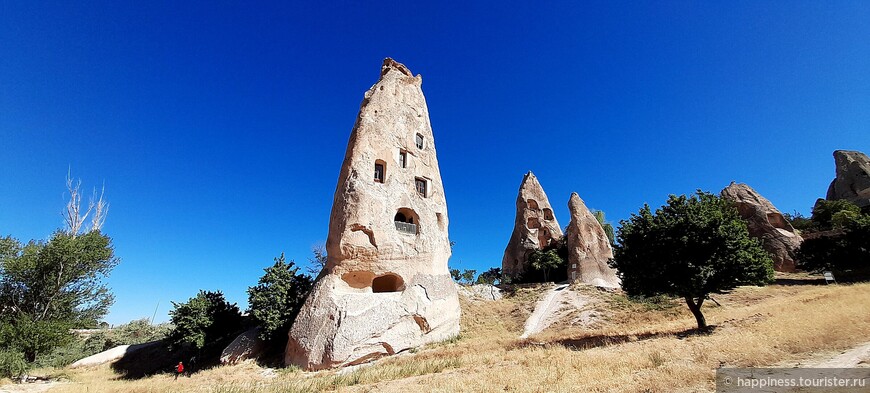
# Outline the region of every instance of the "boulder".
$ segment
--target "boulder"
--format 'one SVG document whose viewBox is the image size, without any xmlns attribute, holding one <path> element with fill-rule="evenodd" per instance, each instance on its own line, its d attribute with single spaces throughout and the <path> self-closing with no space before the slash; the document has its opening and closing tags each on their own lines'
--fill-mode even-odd
<svg viewBox="0 0 870 393">
<path fill-rule="evenodd" d="M 503 297 L 501 291 L 498 287 L 488 284 L 476 284 L 469 286 L 467 286 L 456 284 L 457 289 L 459 294 L 472 301 L 490 301 L 499 300 Z"/>
<path fill-rule="evenodd" d="M 535 175 L 530 170 L 524 177 L 520 186 L 516 202 L 516 212 L 514 229 L 505 250 L 502 263 L 502 272 L 507 277 L 517 277 L 529 269 L 529 256 L 533 251 L 542 249 L 559 241 L 563 234 L 546 194 Z"/>
<path fill-rule="evenodd" d="M 763 248 L 771 255 L 774 263 L 774 270 L 782 272 L 795 272 L 795 253 L 802 241 L 801 237 L 773 204 L 746 184 L 733 182 L 721 192 L 721 197 L 734 201 L 740 215 L 747 224 L 750 235 L 761 240 Z"/>
<path fill-rule="evenodd" d="M 116 361 L 139 350 L 153 346 L 160 343 L 161 341 L 148 342 L 148 343 L 129 345 L 120 345 L 99 353 L 86 357 L 75 362 L 70 365 L 70 368 L 88 367 Z"/>
<path fill-rule="evenodd" d="M 829 186 L 826 197 L 827 200 L 847 200 L 863 208 L 870 206 L 870 158 L 862 152 L 842 150 L 836 150 L 833 154 L 835 159 L 836 171 L 836 176 Z"/>
<path fill-rule="evenodd" d="M 221 364 L 234 364 L 247 359 L 257 358 L 265 350 L 265 342 L 259 336 L 261 330 L 258 326 L 244 332 L 237 336 L 222 352 L 220 358 Z"/>
<path fill-rule="evenodd" d="M 608 266 L 608 262 L 613 256 L 612 248 L 606 233 L 599 222 L 587 207 L 577 193 L 572 193 L 568 203 L 571 218 L 565 234 L 568 251 L 568 278 L 573 282 L 578 282 L 608 288 L 619 288 L 620 282 L 615 270 Z"/>
<path fill-rule="evenodd" d="M 460 308 L 457 292 L 447 266 L 451 251 L 449 242 L 447 206 L 427 107 L 421 87 L 422 78 L 411 73 L 407 67 L 388 58 L 383 63 L 379 81 L 366 92 L 350 138 L 334 196 L 327 240 L 327 264 L 291 328 L 285 355 L 285 363 L 312 370 L 358 364 L 404 351 L 423 344 L 445 340 L 459 333 Z"/>
</svg>

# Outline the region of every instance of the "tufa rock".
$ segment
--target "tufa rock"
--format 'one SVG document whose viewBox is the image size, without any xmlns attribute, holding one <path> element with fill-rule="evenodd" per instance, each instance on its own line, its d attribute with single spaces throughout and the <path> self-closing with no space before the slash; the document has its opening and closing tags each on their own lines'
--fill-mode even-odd
<svg viewBox="0 0 870 393">
<path fill-rule="evenodd" d="M 827 200 L 847 200 L 863 208 L 870 206 L 870 158 L 863 153 L 857 151 L 837 150 L 833 154 L 835 159 L 836 171 L 836 176 L 829 186 L 826 197 Z"/>
<path fill-rule="evenodd" d="M 257 358 L 265 349 L 265 342 L 259 338 L 260 331 L 260 327 L 255 327 L 244 332 L 237 336 L 222 352 L 220 358 L 221 364 L 234 364 L 249 359 Z"/>
<path fill-rule="evenodd" d="M 404 351 L 419 345 L 443 340 L 459 334 L 460 307 L 457 292 L 446 265 L 452 251 L 449 244 L 447 207 L 426 102 L 421 88 L 422 78 L 413 76 L 406 67 L 389 58 L 384 61 L 379 81 L 366 92 L 350 138 L 334 196 L 327 242 L 327 264 L 292 326 L 285 354 L 285 363 L 312 370 L 359 364 Z"/>
<path fill-rule="evenodd" d="M 467 299 L 471 301 L 493 301 L 502 299 L 503 295 L 501 289 L 495 286 L 488 284 L 476 284 L 469 286 L 460 285 L 459 283 L 455 284 L 459 294 Z"/>
<path fill-rule="evenodd" d="M 516 216 L 514 229 L 503 256 L 502 267 L 503 274 L 508 277 L 515 277 L 520 275 L 528 269 L 528 257 L 533 251 L 542 249 L 558 241 L 563 234 L 558 222 L 555 217 L 547 196 L 534 174 L 530 170 L 524 177 L 519 189 L 516 205 Z"/>
<path fill-rule="evenodd" d="M 568 276 L 571 281 L 584 283 L 607 288 L 617 288 L 621 285 L 615 270 L 608 266 L 608 262 L 613 256 L 612 248 L 605 232 L 601 225 L 589 210 L 577 193 L 572 193 L 568 203 L 571 219 L 566 231 L 566 237 L 568 252 Z"/>
<path fill-rule="evenodd" d="M 770 201 L 763 197 L 746 184 L 733 182 L 721 192 L 721 197 L 734 201 L 740 215 L 747 224 L 750 235 L 761 240 L 763 248 L 770 254 L 773 260 L 775 270 L 783 272 L 795 272 L 795 253 L 802 240 L 793 227 L 773 205 Z"/>
<path fill-rule="evenodd" d="M 68 367 L 72 368 L 89 367 L 114 362 L 126 356 L 134 353 L 140 350 L 154 346 L 161 343 L 161 341 L 146 342 L 148 343 L 129 345 L 122 345 L 111 348 L 107 350 L 84 358 L 76 361 Z"/>
</svg>

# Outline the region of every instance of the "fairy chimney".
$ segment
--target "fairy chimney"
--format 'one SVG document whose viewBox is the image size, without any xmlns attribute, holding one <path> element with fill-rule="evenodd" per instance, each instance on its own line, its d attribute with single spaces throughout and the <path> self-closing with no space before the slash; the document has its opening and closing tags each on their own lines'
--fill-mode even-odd
<svg viewBox="0 0 870 393">
<path fill-rule="evenodd" d="M 459 333 L 460 308 L 456 289 L 449 274 L 447 263 L 451 253 L 449 242 L 447 208 L 427 106 L 421 89 L 422 77 L 414 75 L 403 65 L 387 57 L 383 64 L 378 82 L 366 92 L 350 138 L 334 196 L 327 242 L 328 261 L 324 272 L 316 283 L 291 329 L 284 362 L 312 370 L 358 364 L 404 351 L 423 344 L 444 340 Z"/>
<path fill-rule="evenodd" d="M 796 252 L 802 241 L 801 237 L 773 204 L 749 186 L 745 184 L 732 182 L 729 186 L 722 190 L 721 196 L 734 202 L 741 218 L 746 222 L 750 236 L 760 239 L 763 247 L 770 255 L 774 263 L 774 271 L 791 272 L 796 271 L 795 262 Z"/>
<path fill-rule="evenodd" d="M 589 284 L 601 287 L 617 288 L 621 285 L 615 270 L 608 265 L 608 261 L 613 257 L 612 247 L 604 229 L 576 192 L 571 195 L 568 203 L 571 219 L 566 231 L 566 239 L 568 251 L 568 276 L 571 281 Z"/>
<path fill-rule="evenodd" d="M 505 276 L 516 277 L 521 275 L 528 270 L 529 256 L 533 251 L 542 249 L 558 241 L 563 234 L 546 194 L 541 185 L 533 173 L 529 171 L 524 177 L 519 189 L 516 205 L 516 212 L 515 225 L 510 239 L 504 253 L 502 264 L 502 271 Z"/>
<path fill-rule="evenodd" d="M 826 200 L 847 200 L 863 208 L 870 208 L 870 158 L 863 153 L 858 151 L 836 150 L 833 154 L 835 159 L 836 171 L 836 177 L 831 183 L 827 192 Z"/>
</svg>

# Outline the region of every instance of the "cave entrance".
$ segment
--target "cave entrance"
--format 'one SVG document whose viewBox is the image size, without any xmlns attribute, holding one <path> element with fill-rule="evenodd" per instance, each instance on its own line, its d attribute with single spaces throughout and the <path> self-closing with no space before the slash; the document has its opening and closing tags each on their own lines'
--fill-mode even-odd
<svg viewBox="0 0 870 393">
<path fill-rule="evenodd" d="M 404 290 L 404 283 L 401 277 L 392 273 L 388 273 L 384 275 L 376 277 L 372 280 L 372 293 L 398 292 Z"/>
</svg>

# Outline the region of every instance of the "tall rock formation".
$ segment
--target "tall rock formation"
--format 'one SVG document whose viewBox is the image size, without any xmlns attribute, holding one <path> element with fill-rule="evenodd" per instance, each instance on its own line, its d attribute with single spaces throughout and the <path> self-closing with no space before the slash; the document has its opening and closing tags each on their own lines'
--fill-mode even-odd
<svg viewBox="0 0 870 393">
<path fill-rule="evenodd" d="M 721 197 L 734 201 L 740 215 L 747 224 L 750 235 L 761 240 L 763 248 L 771 255 L 774 263 L 774 270 L 784 272 L 795 272 L 795 253 L 802 241 L 801 237 L 770 201 L 763 197 L 746 184 L 732 182 L 729 186 L 722 190 Z"/>
<path fill-rule="evenodd" d="M 863 153 L 857 151 L 837 150 L 833 154 L 835 159 L 836 171 L 836 176 L 830 185 L 826 197 L 827 200 L 847 200 L 863 208 L 870 206 L 870 158 Z"/>
<path fill-rule="evenodd" d="M 571 281 L 589 284 L 601 287 L 617 288 L 621 285 L 614 269 L 610 268 L 607 262 L 613 257 L 613 252 L 608 238 L 602 226 L 589 210 L 576 192 L 571 195 L 568 203 L 571 219 L 566 231 L 568 254 L 568 276 Z"/>
<path fill-rule="evenodd" d="M 530 170 L 524 177 L 519 189 L 516 205 L 516 215 L 514 229 L 503 256 L 502 267 L 503 274 L 510 277 L 515 277 L 525 272 L 528 268 L 528 257 L 533 251 L 541 249 L 559 240 L 563 234 L 546 194 L 534 174 Z"/>
<path fill-rule="evenodd" d="M 400 352 L 422 344 L 444 340 L 459 333 L 460 308 L 456 289 L 448 271 L 447 262 L 451 254 L 449 242 L 447 209 L 427 106 L 421 88 L 422 76 L 414 77 L 407 67 L 388 58 L 383 63 L 379 81 L 366 92 L 351 135 L 335 192 L 327 242 L 328 263 L 291 328 L 284 361 L 311 370 L 357 364 Z"/>
</svg>

